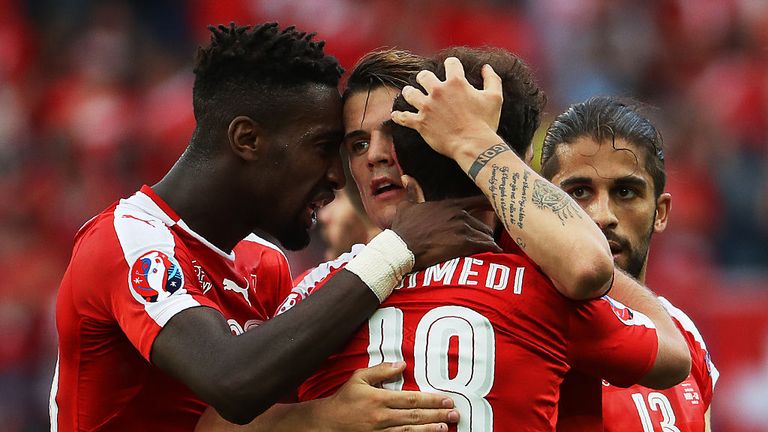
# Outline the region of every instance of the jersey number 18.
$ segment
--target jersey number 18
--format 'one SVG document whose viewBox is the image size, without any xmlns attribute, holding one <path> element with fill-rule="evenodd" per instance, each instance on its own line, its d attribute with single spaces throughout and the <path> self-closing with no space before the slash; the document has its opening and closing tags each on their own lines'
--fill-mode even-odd
<svg viewBox="0 0 768 432">
<path fill-rule="evenodd" d="M 457 430 L 461 432 L 493 430 L 493 410 L 485 398 L 493 386 L 495 365 L 495 339 L 492 325 L 487 318 L 469 308 L 458 306 L 442 306 L 431 310 L 422 317 L 417 326 L 413 349 L 413 370 L 416 383 L 421 391 L 444 394 L 452 398 L 461 418 Z M 403 311 L 394 307 L 387 307 L 377 311 L 369 320 L 369 367 L 384 362 L 403 361 Z M 451 338 L 458 338 L 458 363 L 454 377 L 449 374 L 449 348 Z M 383 387 L 395 390 L 402 390 L 403 378 L 394 382 L 386 383 Z"/>
</svg>

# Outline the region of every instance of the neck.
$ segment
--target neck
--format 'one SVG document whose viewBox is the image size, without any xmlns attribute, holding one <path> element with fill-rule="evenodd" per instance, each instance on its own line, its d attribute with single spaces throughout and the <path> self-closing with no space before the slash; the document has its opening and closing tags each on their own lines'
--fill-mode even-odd
<svg viewBox="0 0 768 432">
<path fill-rule="evenodd" d="M 237 217 L 243 214 L 238 205 L 237 193 L 232 181 L 233 174 L 226 175 L 227 171 L 217 168 L 217 162 L 194 163 L 184 154 L 161 181 L 151 187 L 181 218 L 192 230 L 223 251 L 230 252 L 236 244 L 251 232 L 253 227 Z"/>
</svg>

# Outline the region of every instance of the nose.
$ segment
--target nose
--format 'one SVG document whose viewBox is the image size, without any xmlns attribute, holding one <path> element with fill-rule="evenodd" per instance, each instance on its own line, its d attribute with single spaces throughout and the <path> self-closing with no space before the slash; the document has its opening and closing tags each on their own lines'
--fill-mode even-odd
<svg viewBox="0 0 768 432">
<path fill-rule="evenodd" d="M 394 158 L 393 154 L 394 150 L 393 142 L 391 136 L 381 131 L 376 130 L 372 133 L 368 151 L 367 152 L 368 166 L 372 168 L 378 165 L 383 165 L 388 166 L 394 164 Z"/>
<path fill-rule="evenodd" d="M 618 223 L 618 219 L 615 214 L 610 198 L 607 194 L 599 194 L 593 199 L 585 209 L 588 214 L 601 230 L 605 231 L 606 229 L 615 228 Z"/>
<path fill-rule="evenodd" d="M 337 190 L 341 189 L 345 186 L 346 182 L 346 178 L 344 173 L 343 164 L 340 154 L 337 154 L 333 159 L 326 174 L 327 178 L 330 183 L 332 188 Z"/>
</svg>

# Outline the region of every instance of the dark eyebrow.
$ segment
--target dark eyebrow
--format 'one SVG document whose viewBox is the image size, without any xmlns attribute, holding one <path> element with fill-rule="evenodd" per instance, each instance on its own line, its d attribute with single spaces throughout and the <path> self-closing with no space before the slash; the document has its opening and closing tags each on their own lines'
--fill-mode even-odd
<svg viewBox="0 0 768 432">
<path fill-rule="evenodd" d="M 346 141 L 357 138 L 367 138 L 371 135 L 366 131 L 361 129 L 359 129 L 347 133 L 344 135 L 343 140 Z"/>
<path fill-rule="evenodd" d="M 560 182 L 559 187 L 562 188 L 577 184 L 581 185 L 586 184 L 592 184 L 592 179 L 588 177 L 572 177 L 564 180 Z"/>
<path fill-rule="evenodd" d="M 631 175 L 623 177 L 615 179 L 615 185 L 626 186 L 634 186 L 635 188 L 642 189 L 646 188 L 649 184 L 641 177 Z"/>
</svg>

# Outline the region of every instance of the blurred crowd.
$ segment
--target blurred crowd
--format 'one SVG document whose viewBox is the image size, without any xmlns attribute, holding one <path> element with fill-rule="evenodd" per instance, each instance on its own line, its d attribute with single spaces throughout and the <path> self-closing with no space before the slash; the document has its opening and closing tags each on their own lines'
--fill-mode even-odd
<svg viewBox="0 0 768 432">
<path fill-rule="evenodd" d="M 761 0 L 234 0 L 97 1 L 93 0 L 0 0 L 0 286 L 0 423 L 6 431 L 47 430 L 47 394 L 56 353 L 52 310 L 57 286 L 69 258 L 74 233 L 87 220 L 115 200 L 159 179 L 184 149 L 195 125 L 191 107 L 192 67 L 196 46 L 208 40 L 206 25 L 213 23 L 276 21 L 316 32 L 348 70 L 363 53 L 381 46 L 399 46 L 425 55 L 450 45 L 493 45 L 519 53 L 534 67 L 549 98 L 549 119 L 569 105 L 593 95 L 624 95 L 650 104 L 646 114 L 658 124 L 664 136 L 669 191 L 673 196 L 670 228 L 653 240 L 649 282 L 694 316 L 722 370 L 727 393 L 740 402 L 723 402 L 722 391 L 715 392 L 713 421 L 722 430 L 768 430 L 768 303 L 768 26 L 768 2 Z M 290 255 L 295 275 L 322 259 L 323 244 L 319 241 L 303 253 Z M 734 372 L 728 385 L 729 363 Z"/>
</svg>

